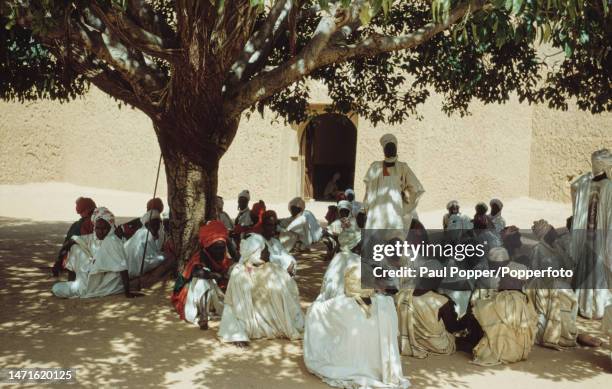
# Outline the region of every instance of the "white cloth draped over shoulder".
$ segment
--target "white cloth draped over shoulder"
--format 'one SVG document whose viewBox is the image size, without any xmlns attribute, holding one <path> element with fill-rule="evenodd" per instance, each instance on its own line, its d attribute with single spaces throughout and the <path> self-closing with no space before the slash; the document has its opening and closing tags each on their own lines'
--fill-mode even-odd
<svg viewBox="0 0 612 389">
<path fill-rule="evenodd" d="M 279 240 L 279 239 L 273 237 L 265 242 L 266 245 L 270 254 L 270 258 L 269 259 L 271 263 L 274 263 L 280 266 L 284 269 L 288 269 L 293 263 L 294 267 L 294 274 L 297 264 L 296 259 L 290 254 L 288 252 Z"/>
<path fill-rule="evenodd" d="M 100 297 L 119 293 L 123 291 L 123 286 L 120 274 L 121 271 L 127 270 L 127 257 L 124 250 L 123 242 L 114 233 L 113 228 L 103 240 L 97 239 L 95 233 L 81 236 L 75 236 L 71 238 L 76 244 L 71 247 L 66 268 L 76 273 L 75 281 L 59 282 L 53 285 L 52 291 L 57 297 L 72 298 L 85 298 Z"/>
<path fill-rule="evenodd" d="M 415 211 L 420 197 L 424 194 L 424 189 L 419 180 L 406 163 L 397 161 L 394 166 L 387 168 L 389 175 L 385 177 L 383 173 L 384 168 L 383 161 L 375 161 L 370 166 L 365 176 L 364 181 L 366 188 L 366 192 L 363 204 L 367 212 L 366 229 L 370 229 L 409 230 L 412 218 L 416 215 Z"/>
<path fill-rule="evenodd" d="M 357 302 L 356 298 L 342 294 L 325 301 L 315 301 L 310 307 L 306 316 L 304 339 L 304 361 L 308 370 L 319 377 L 326 383 L 332 386 L 344 388 L 409 388 L 409 380 L 403 376 L 398 344 L 398 324 L 397 315 L 392 297 L 378 294 L 373 294 L 367 311 Z M 345 275 L 356 278 L 360 273 L 360 264 L 347 268 Z"/>
<path fill-rule="evenodd" d="M 595 183 L 593 181 L 593 174 L 589 172 L 578 178 L 572 185 L 573 215 L 571 245 L 571 255 L 577 266 L 575 274 L 579 276 L 581 271 L 585 278 L 586 284 L 592 286 L 598 285 L 598 288 L 582 288 L 579 284 L 577 289 L 579 310 L 580 314 L 587 318 L 599 319 L 603 317 L 605 306 L 612 304 L 612 294 L 609 290 L 612 286 L 612 179 L 608 178 Z M 589 249 L 588 234 L 588 222 L 589 206 L 594 185 L 598 186 L 599 199 L 597 207 L 597 226 L 594 232 L 595 238 L 593 250 Z"/>
<path fill-rule="evenodd" d="M 295 217 L 293 217 L 283 220 L 281 224 L 283 228 L 281 229 L 280 239 L 286 249 L 291 250 L 297 242 L 301 243 L 302 248 L 309 248 L 312 244 L 321 240 L 323 231 L 316 217 L 308 210 L 304 210 Z"/>
<path fill-rule="evenodd" d="M 344 295 L 344 277 L 345 271 L 348 266 L 358 264 L 361 260 L 361 256 L 350 251 L 343 250 L 337 253 L 329 264 L 324 275 L 319 295 L 316 299 L 316 301 L 325 301 L 338 296 Z"/>
<path fill-rule="evenodd" d="M 264 263 L 261 259 L 261 253 L 265 245 L 265 240 L 261 235 L 253 234 L 241 244 L 243 254 L 239 262 L 232 271 L 225 297 L 223 314 L 218 334 L 219 338 L 225 342 L 247 342 L 252 339 L 267 338 L 286 338 L 292 340 L 301 338 L 304 324 L 304 318 L 300 307 L 298 287 L 294 279 L 290 277 L 286 270 L 275 263 Z"/>
<path fill-rule="evenodd" d="M 154 269 L 158 266 L 165 260 L 165 256 L 163 252 L 163 248 L 165 237 L 165 233 L 162 226 L 159 230 L 157 240 L 146 226 L 142 226 L 130 239 L 125 242 L 124 246 L 127 256 L 128 272 L 131 279 L 140 275 L 140 271 L 146 244 L 146 254 L 144 257 L 144 266 L 143 273 L 146 273 Z"/>
</svg>

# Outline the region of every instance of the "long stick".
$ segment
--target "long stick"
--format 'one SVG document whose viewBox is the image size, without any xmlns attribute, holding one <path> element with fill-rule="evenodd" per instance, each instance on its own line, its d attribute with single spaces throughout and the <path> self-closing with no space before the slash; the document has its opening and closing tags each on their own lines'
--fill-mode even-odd
<svg viewBox="0 0 612 389">
<path fill-rule="evenodd" d="M 146 252 L 148 241 L 150 231 L 149 231 L 148 227 L 147 230 L 144 249 L 141 264 L 140 271 L 139 286 L 139 288 L 141 284 L 141 280 L 143 273 L 144 269 L 144 265 L 146 254 Z M 153 197 L 154 199 L 156 196 L 159 178 L 162 159 L 162 155 L 160 154 L 157 171 L 156 179 L 154 188 Z M 153 209 L 149 210 L 149 220 L 151 217 L 152 213 Z M 161 229 L 164 226 L 160 226 Z"/>
</svg>

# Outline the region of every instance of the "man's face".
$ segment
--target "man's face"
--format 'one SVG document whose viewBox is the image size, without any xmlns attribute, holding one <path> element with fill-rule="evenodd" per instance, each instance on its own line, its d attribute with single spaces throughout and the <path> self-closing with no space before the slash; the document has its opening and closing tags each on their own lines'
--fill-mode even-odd
<svg viewBox="0 0 612 389">
<path fill-rule="evenodd" d="M 302 213 L 302 209 L 296 206 L 291 206 L 290 208 L 290 212 L 293 217 L 297 216 L 301 211 Z"/>
<path fill-rule="evenodd" d="M 160 219 L 154 219 L 145 224 L 147 225 L 146 226 L 151 233 L 155 236 L 157 236 L 159 232 L 160 226 L 161 228 L 161 223 Z"/>
<path fill-rule="evenodd" d="M 102 240 L 107 236 L 111 229 L 110 225 L 106 220 L 102 219 L 98 219 L 95 224 L 94 229 L 97 239 Z"/>
<path fill-rule="evenodd" d="M 262 227 L 262 234 L 266 240 L 268 240 L 275 236 L 277 220 L 272 214 L 272 216 L 268 216 L 263 220 Z"/>
<path fill-rule="evenodd" d="M 239 197 L 238 200 L 238 206 L 240 210 L 246 209 L 248 205 L 249 201 L 246 197 Z"/>
<path fill-rule="evenodd" d="M 346 196 L 347 200 L 347 201 L 351 202 L 353 201 L 355 197 L 353 193 L 350 193 Z"/>
<path fill-rule="evenodd" d="M 386 158 L 388 158 L 395 157 L 397 154 L 397 146 L 393 143 L 387 143 L 384 147 L 384 154 Z"/>
<path fill-rule="evenodd" d="M 259 221 L 259 214 L 256 212 L 252 210 L 249 213 L 251 221 L 253 224 L 257 224 Z"/>
<path fill-rule="evenodd" d="M 501 210 L 501 208 L 497 205 L 499 204 L 491 204 L 491 215 L 497 215 Z"/>
<path fill-rule="evenodd" d="M 449 208 L 449 212 L 451 215 L 458 214 L 460 209 L 460 207 L 456 205 L 454 205 Z"/>
<path fill-rule="evenodd" d="M 358 214 L 356 218 L 357 224 L 361 229 L 365 228 L 366 218 L 367 220 L 366 214 L 362 212 Z"/>
<path fill-rule="evenodd" d="M 340 209 L 339 214 L 340 217 L 343 218 L 349 217 L 350 213 L 350 210 L 346 209 L 342 208 L 344 209 Z"/>
<path fill-rule="evenodd" d="M 207 251 L 213 260 L 218 261 L 220 261 L 224 259 L 226 250 L 226 243 L 223 241 L 218 241 L 213 244 L 207 248 Z"/>
</svg>

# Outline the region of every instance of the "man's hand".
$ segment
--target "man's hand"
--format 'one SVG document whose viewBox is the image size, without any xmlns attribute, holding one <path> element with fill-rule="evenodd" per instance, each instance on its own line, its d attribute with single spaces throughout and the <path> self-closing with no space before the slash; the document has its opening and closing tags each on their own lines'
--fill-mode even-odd
<svg viewBox="0 0 612 389">
<path fill-rule="evenodd" d="M 295 274 L 295 263 L 291 263 L 287 269 L 288 273 L 292 276 Z"/>
</svg>

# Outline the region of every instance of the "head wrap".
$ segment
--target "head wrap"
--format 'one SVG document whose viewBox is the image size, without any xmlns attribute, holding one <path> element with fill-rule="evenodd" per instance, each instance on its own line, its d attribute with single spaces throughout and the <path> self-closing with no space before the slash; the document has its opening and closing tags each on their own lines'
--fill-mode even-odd
<svg viewBox="0 0 612 389">
<path fill-rule="evenodd" d="M 303 210 L 305 209 L 305 201 L 300 197 L 294 197 L 289 203 L 289 210 L 291 210 L 291 207 L 295 206 Z"/>
<path fill-rule="evenodd" d="M 605 173 L 609 179 L 612 179 L 612 153 L 606 148 L 593 152 L 591 156 L 592 167 L 592 171 L 595 176 Z"/>
<path fill-rule="evenodd" d="M 534 221 L 532 228 L 532 230 L 534 234 L 539 240 L 543 240 L 543 239 L 549 231 L 554 228 L 546 221 L 547 220 L 541 219 L 537 221 Z"/>
<path fill-rule="evenodd" d="M 76 211 L 81 217 L 85 217 L 89 216 L 90 212 L 94 210 L 96 207 L 96 205 L 93 199 L 85 197 L 79 197 L 76 201 Z"/>
<path fill-rule="evenodd" d="M 450 210 L 450 208 L 456 206 L 454 207 L 459 207 L 459 204 L 457 200 L 453 200 L 449 202 L 448 202 L 446 206 L 446 208 L 449 212 Z"/>
<path fill-rule="evenodd" d="M 158 219 L 161 220 L 160 212 L 156 209 L 152 209 L 152 210 L 146 212 L 141 218 L 141 223 L 144 225 L 152 220 Z"/>
<path fill-rule="evenodd" d="M 482 208 L 481 207 L 484 209 L 484 213 L 486 213 L 488 210 L 489 209 L 486 203 L 482 202 L 480 202 L 476 204 L 475 208 L 476 212 L 478 212 L 478 208 Z"/>
<path fill-rule="evenodd" d="M 97 207 L 93 212 L 91 216 L 91 219 L 94 225 L 97 221 L 97 220 L 101 219 L 106 221 L 111 225 L 109 226 L 114 227 L 115 223 L 115 217 L 113 213 L 105 207 Z"/>
<path fill-rule="evenodd" d="M 349 194 L 352 194 L 354 198 L 355 197 L 355 193 L 353 189 L 349 188 L 344 191 L 345 196 L 348 198 Z"/>
<path fill-rule="evenodd" d="M 380 138 L 380 144 L 381 144 L 383 148 L 389 143 L 395 143 L 393 144 L 397 145 L 397 138 L 392 134 L 389 133 L 384 135 Z"/>
<path fill-rule="evenodd" d="M 164 205 L 162 200 L 159 198 L 151 198 L 147 203 L 146 207 L 147 211 L 149 211 L 153 209 L 159 211 L 159 213 L 162 213 L 164 209 Z"/>
<path fill-rule="evenodd" d="M 240 248 L 240 255 L 241 253 L 240 263 L 246 263 L 259 264 L 263 263 L 260 255 L 263 250 L 265 246 L 265 240 L 262 235 L 256 234 L 251 234 L 248 238 L 241 241 Z"/>
<path fill-rule="evenodd" d="M 342 192 L 337 192 L 335 196 L 335 200 L 338 202 L 342 200 L 345 200 L 346 198 L 345 194 Z"/>
<path fill-rule="evenodd" d="M 490 204 L 491 207 L 495 204 L 499 207 L 500 211 L 503 207 L 503 204 L 499 199 L 495 198 L 493 199 L 491 199 L 489 204 Z"/>
<path fill-rule="evenodd" d="M 265 210 L 265 208 L 261 218 L 262 222 L 267 218 L 272 217 L 272 216 L 276 219 L 278 219 L 276 212 L 273 210 Z"/>
<path fill-rule="evenodd" d="M 495 247 L 490 249 L 488 254 L 488 258 L 490 262 L 505 262 L 510 260 L 509 254 L 507 250 L 505 248 L 501 247 Z"/>
<path fill-rule="evenodd" d="M 250 201 L 250 194 L 249 190 L 245 189 L 246 190 L 243 190 L 239 193 L 238 198 L 239 198 L 243 197 Z"/>
<path fill-rule="evenodd" d="M 341 209 L 352 210 L 352 206 L 350 202 L 346 200 L 342 200 L 338 202 L 337 206 L 339 210 Z"/>
<path fill-rule="evenodd" d="M 343 230 L 338 236 L 338 240 L 341 250 L 348 251 L 352 250 L 356 246 L 360 243 L 361 239 L 361 230 L 354 228 L 349 228 Z"/>
<path fill-rule="evenodd" d="M 228 236 L 228 232 L 226 228 L 222 222 L 218 220 L 213 220 L 200 227 L 198 235 L 200 244 L 203 248 L 207 248 L 219 241 L 227 242 Z"/>
<path fill-rule="evenodd" d="M 261 217 L 262 214 L 266 211 L 266 207 L 264 202 L 261 200 L 260 200 L 252 206 L 251 211 L 253 213 Z"/>
</svg>

